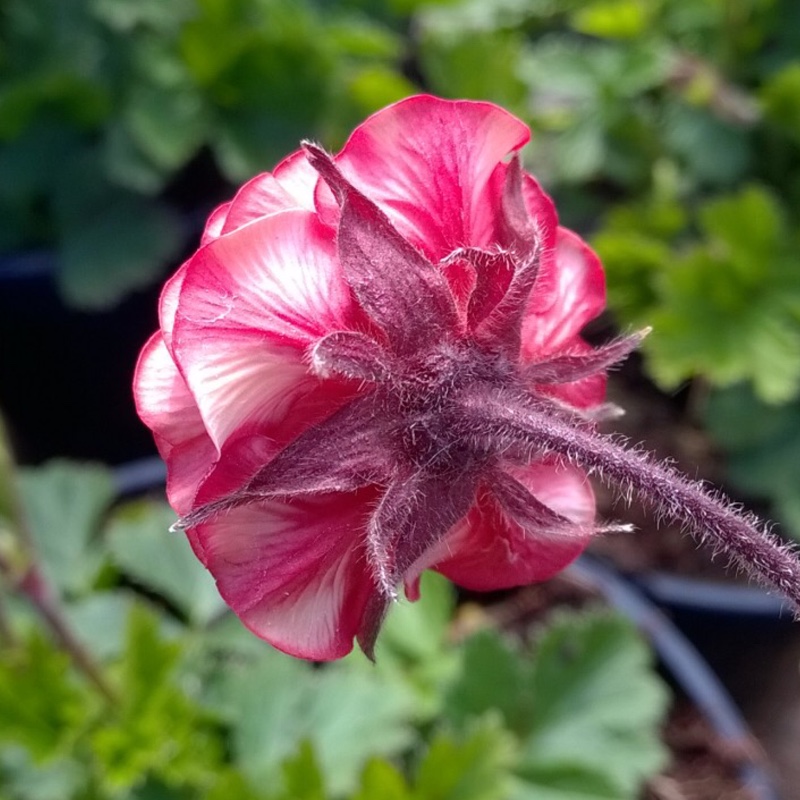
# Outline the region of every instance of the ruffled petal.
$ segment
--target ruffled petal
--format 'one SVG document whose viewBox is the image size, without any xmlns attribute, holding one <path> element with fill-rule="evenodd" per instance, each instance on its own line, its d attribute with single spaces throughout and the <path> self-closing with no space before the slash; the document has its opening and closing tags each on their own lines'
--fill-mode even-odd
<svg viewBox="0 0 800 800">
<path fill-rule="evenodd" d="M 158 449 L 168 468 L 167 493 L 169 501 L 178 513 L 187 513 L 190 509 L 199 485 L 214 464 L 215 448 L 207 433 L 196 404 L 168 351 L 161 334 L 155 334 L 144 347 L 138 362 L 134 379 L 134 395 L 138 412 L 142 420 L 153 431 Z"/>
<path fill-rule="evenodd" d="M 368 601 L 376 588 L 367 568 L 363 545 L 363 534 L 370 506 L 375 500 L 373 491 L 282 502 L 268 501 L 236 509 L 198 527 L 194 533 L 205 555 L 204 561 L 216 579 L 221 594 L 247 627 L 279 649 L 294 656 L 316 660 L 335 659 L 348 654 L 362 626 Z"/>
<path fill-rule="evenodd" d="M 469 101 L 447 101 L 429 96 L 418 96 L 403 100 L 373 115 L 354 131 L 336 160 L 346 177 L 385 212 L 398 230 L 435 263 L 456 249 L 465 246 L 489 246 L 493 241 L 495 200 L 486 195 L 494 189 L 490 179 L 498 164 L 510 153 L 519 149 L 529 140 L 530 132 L 522 122 L 504 110 L 490 103 Z"/>
<path fill-rule="evenodd" d="M 572 527 L 535 531 L 526 530 L 512 520 L 488 489 L 481 490 L 476 503 L 467 515 L 422 562 L 416 565 L 409 581 L 413 594 L 416 577 L 422 569 L 430 566 L 465 588 L 480 591 L 497 590 L 548 579 L 561 570 L 583 551 L 594 529 L 595 503 L 593 492 L 584 473 L 571 466 L 536 464 L 532 466 L 509 468 L 508 472 L 521 483 L 542 503 L 558 514 L 574 523 Z"/>
<path fill-rule="evenodd" d="M 601 262 L 597 256 L 579 236 L 564 228 L 559 228 L 555 254 L 552 286 L 545 290 L 537 287 L 531 297 L 522 328 L 522 361 L 540 360 L 542 355 L 564 349 L 574 341 L 583 327 L 602 312 L 605 306 L 605 280 Z"/>
<path fill-rule="evenodd" d="M 225 202 L 214 209 L 209 216 L 206 222 L 201 238 L 201 246 L 204 245 L 220 236 L 231 205 L 231 202 Z"/>
<path fill-rule="evenodd" d="M 271 173 L 264 173 L 255 177 L 241 187 L 231 203 L 221 233 L 227 234 L 259 218 L 283 211 L 294 210 L 314 211 L 314 187 L 318 179 L 316 172 L 308 163 L 302 152 L 298 151 L 287 158 Z"/>
<path fill-rule="evenodd" d="M 180 293 L 173 340 L 173 354 L 195 399 L 208 432 L 218 449 L 243 426 L 279 425 L 295 401 L 317 387 L 319 380 L 309 373 L 305 354 L 309 346 L 331 331 L 352 329 L 356 315 L 350 292 L 340 275 L 332 234 L 306 212 L 292 211 L 265 217 L 215 241 L 199 251 L 187 265 Z"/>
<path fill-rule="evenodd" d="M 159 323 L 166 347 L 172 354 L 172 337 L 180 293 L 185 275 L 187 265 L 185 262 L 165 284 L 162 290 L 159 301 Z"/>
</svg>

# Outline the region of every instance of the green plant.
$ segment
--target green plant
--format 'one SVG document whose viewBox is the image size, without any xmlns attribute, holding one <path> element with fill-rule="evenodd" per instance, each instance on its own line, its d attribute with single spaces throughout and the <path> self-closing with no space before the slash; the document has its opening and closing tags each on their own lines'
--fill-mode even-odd
<svg viewBox="0 0 800 800">
<path fill-rule="evenodd" d="M 220 202 L 220 175 L 234 183 L 270 167 L 302 138 L 315 135 L 334 140 L 370 111 L 414 89 L 398 70 L 403 40 L 388 26 L 359 12 L 280 0 L 181 0 L 167 4 L 129 0 L 72 0 L 56 5 L 40 0 L 9 0 L 0 17 L 0 171 L 0 252 L 56 245 L 57 282 L 66 300 L 78 307 L 98 309 L 114 305 L 130 291 L 148 285 L 180 254 L 190 222 L 183 212 Z M 201 167 L 210 151 L 212 167 Z"/>
<path fill-rule="evenodd" d="M 667 701 L 666 691 L 652 670 L 649 651 L 628 623 L 606 610 L 560 613 L 539 631 L 530 648 L 490 626 L 455 642 L 453 588 L 441 577 L 426 574 L 422 601 L 399 604 L 389 617 L 373 666 L 360 652 L 321 669 L 280 654 L 247 632 L 223 607 L 210 578 L 191 553 L 185 538 L 165 533 L 171 516 L 163 501 L 144 499 L 111 506 L 110 475 L 97 467 L 60 462 L 21 474 L 22 500 L 1 505 L 3 590 L 0 600 L 0 792 L 11 800 L 66 798 L 126 799 L 249 798 L 253 800 L 443 800 L 471 800 L 590 797 L 635 797 L 642 782 L 665 764 L 658 729 Z M 39 572 L 51 605 L 49 613 L 30 586 L 31 570 Z M 15 498 L 10 463 L 2 473 L 3 498 Z"/>
<path fill-rule="evenodd" d="M 738 385 L 729 389 L 712 392 L 705 410 L 705 424 L 723 452 L 727 480 L 742 496 L 768 504 L 770 514 L 781 523 L 781 530 L 790 537 L 800 540 L 800 485 L 797 480 L 796 465 L 800 456 L 800 402 L 796 401 L 775 408 L 763 402 L 745 385 Z"/>
</svg>

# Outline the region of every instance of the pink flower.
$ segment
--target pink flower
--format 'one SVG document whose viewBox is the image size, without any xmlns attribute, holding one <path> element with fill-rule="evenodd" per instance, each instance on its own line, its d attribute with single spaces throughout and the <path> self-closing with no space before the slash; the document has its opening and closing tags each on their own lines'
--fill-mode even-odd
<svg viewBox="0 0 800 800">
<path fill-rule="evenodd" d="M 603 472 L 593 422 L 604 413 L 605 369 L 627 355 L 642 337 L 636 335 L 593 350 L 579 333 L 605 306 L 604 278 L 599 260 L 578 236 L 558 226 L 554 205 L 532 177 L 521 170 L 517 153 L 530 138 L 527 126 L 495 105 L 419 96 L 386 108 L 362 123 L 335 158 L 311 143 L 245 185 L 233 200 L 212 213 L 199 249 L 166 285 L 161 299 L 160 329 L 144 347 L 134 381 L 138 408 L 168 466 L 168 496 L 198 557 L 215 577 L 222 596 L 250 629 L 280 649 L 304 658 L 333 659 L 350 652 L 355 637 L 370 654 L 383 616 L 399 585 L 414 599 L 421 571 L 431 567 L 470 589 L 491 590 L 547 579 L 577 557 L 595 530 L 595 501 L 581 464 Z M 635 483 L 635 476 L 611 472 L 617 483 Z"/>
</svg>

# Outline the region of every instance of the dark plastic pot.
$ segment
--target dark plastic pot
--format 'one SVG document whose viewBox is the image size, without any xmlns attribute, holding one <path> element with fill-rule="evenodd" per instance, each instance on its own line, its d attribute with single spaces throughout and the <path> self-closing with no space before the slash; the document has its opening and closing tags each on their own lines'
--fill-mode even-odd
<svg viewBox="0 0 800 800">
<path fill-rule="evenodd" d="M 777 594 L 769 592 L 757 586 L 718 582 L 700 579 L 664 572 L 655 571 L 636 575 L 631 578 L 641 590 L 657 604 L 676 613 L 698 614 L 759 620 L 789 620 L 793 616 L 789 604 Z"/>
</svg>

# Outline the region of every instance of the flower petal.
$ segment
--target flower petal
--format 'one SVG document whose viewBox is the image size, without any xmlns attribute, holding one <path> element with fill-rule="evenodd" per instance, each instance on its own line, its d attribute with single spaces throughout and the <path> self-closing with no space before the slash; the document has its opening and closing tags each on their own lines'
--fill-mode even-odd
<svg viewBox="0 0 800 800">
<path fill-rule="evenodd" d="M 165 344 L 170 352 L 172 352 L 172 338 L 180 293 L 188 264 L 184 263 L 166 283 L 161 293 L 159 301 L 159 321 Z"/>
<path fill-rule="evenodd" d="M 494 223 L 494 204 L 485 200 L 491 175 L 501 160 L 527 143 L 530 136 L 527 126 L 506 111 L 490 103 L 469 101 L 448 101 L 430 96 L 417 96 L 406 99 L 376 113 L 354 131 L 336 160 L 346 177 L 384 211 L 397 229 L 435 263 L 460 246 L 489 246 Z"/>
<path fill-rule="evenodd" d="M 308 163 L 302 151 L 297 151 L 282 161 L 272 173 L 265 173 L 258 175 L 242 186 L 231 203 L 221 233 L 227 234 L 257 219 L 275 213 L 294 209 L 314 211 L 314 188 L 319 176 Z"/>
<path fill-rule="evenodd" d="M 158 449 L 168 468 L 167 489 L 168 500 L 178 513 L 187 513 L 203 478 L 213 466 L 215 459 L 215 448 L 206 431 L 196 404 L 168 351 L 161 334 L 155 334 L 144 347 L 138 362 L 134 379 L 134 394 L 138 413 L 143 421 L 154 433 Z"/>
<path fill-rule="evenodd" d="M 251 630 L 281 650 L 297 657 L 318 660 L 339 658 L 349 653 L 362 626 L 368 601 L 376 589 L 367 568 L 363 545 L 363 531 L 374 492 L 366 492 L 310 498 L 291 502 L 267 501 L 239 508 L 197 528 L 194 532 L 201 544 L 207 566 L 216 579 L 221 595 Z"/>
<path fill-rule="evenodd" d="M 477 502 L 463 521 L 455 526 L 423 564 L 414 565 L 417 574 L 428 565 L 467 589 L 486 591 L 513 587 L 550 578 L 578 556 L 585 547 L 594 528 L 595 503 L 593 493 L 585 474 L 572 466 L 539 463 L 531 466 L 508 468 L 508 472 L 534 495 L 538 501 L 575 524 L 568 528 L 557 526 L 535 530 L 525 529 L 507 513 L 488 489 L 480 490 Z"/>
<path fill-rule="evenodd" d="M 547 292 L 538 288 L 532 295 L 523 323 L 522 334 L 522 361 L 541 360 L 543 355 L 563 349 L 572 344 L 583 327 L 602 312 L 605 305 L 605 280 L 602 265 L 596 254 L 574 233 L 564 228 L 559 228 L 555 254 L 554 282 Z"/>
<path fill-rule="evenodd" d="M 310 374 L 305 361 L 306 348 L 332 330 L 353 329 L 357 319 L 356 309 L 336 261 L 331 231 L 320 226 L 309 212 L 292 211 L 265 217 L 208 244 L 187 263 L 180 294 L 173 338 L 173 352 L 217 449 L 243 425 L 279 424 L 294 402 L 317 387 L 319 380 Z"/>
<path fill-rule="evenodd" d="M 206 222 L 201 238 L 201 246 L 204 245 L 220 236 L 231 205 L 231 202 L 225 202 L 214 209 L 209 216 Z"/>
</svg>

